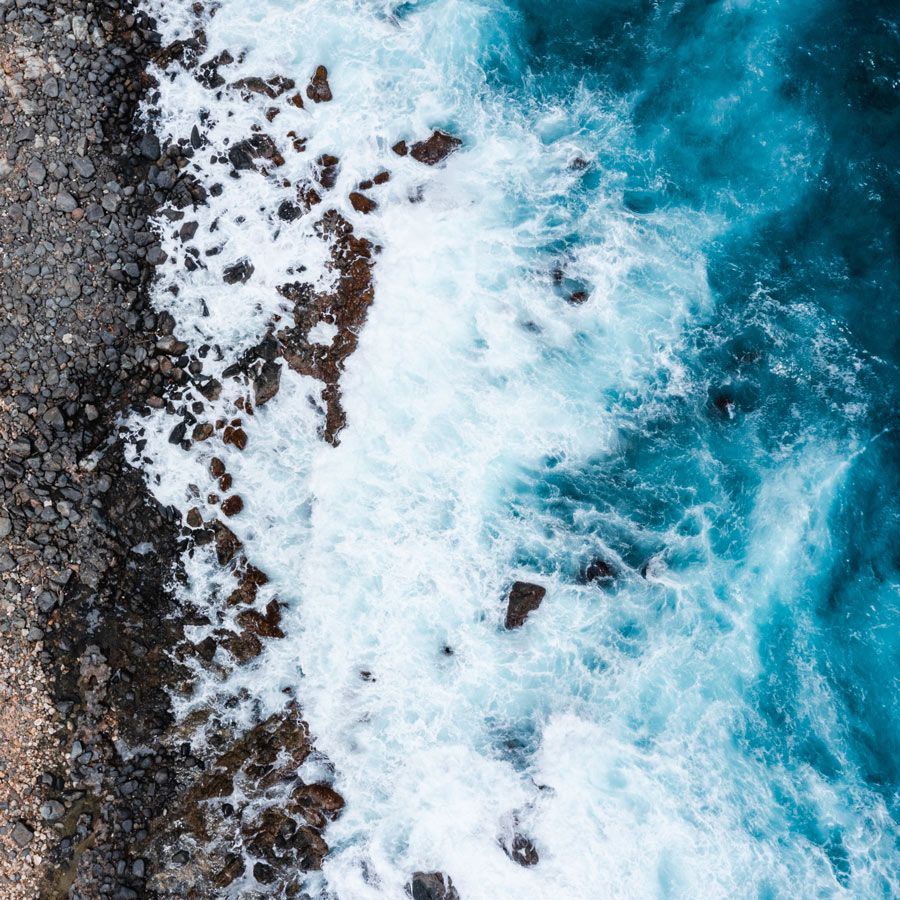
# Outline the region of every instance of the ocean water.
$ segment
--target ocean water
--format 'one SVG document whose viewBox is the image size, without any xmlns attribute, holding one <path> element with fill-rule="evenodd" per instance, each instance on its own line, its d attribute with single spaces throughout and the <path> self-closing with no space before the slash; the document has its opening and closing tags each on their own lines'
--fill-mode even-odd
<svg viewBox="0 0 900 900">
<path fill-rule="evenodd" d="M 172 313 L 192 351 L 210 344 L 204 372 L 219 376 L 287 307 L 275 288 L 297 276 L 327 285 L 326 249 L 313 230 L 321 209 L 335 207 L 376 244 L 375 299 L 340 381 L 347 422 L 336 448 L 321 439 L 321 384 L 284 368 L 279 395 L 245 422 L 247 450 L 200 443 L 188 453 L 166 441 L 174 421 L 162 411 L 133 425 L 146 444 L 133 453 L 161 500 L 186 511 L 208 492 L 210 456 L 224 458 L 246 508 L 229 523 L 271 581 L 260 599 L 281 598 L 286 636 L 222 683 L 208 677 L 180 711 L 243 691 L 259 714 L 279 710 L 293 689 L 347 807 L 325 834 L 332 851 L 309 893 L 353 900 L 399 899 L 413 870 L 448 872 L 463 900 L 635 897 L 890 897 L 900 895 L 900 803 L 898 364 L 900 41 L 892 4 L 731 0 L 429 0 L 397 4 L 343 0 L 223 0 L 206 26 L 209 59 L 227 47 L 237 59 L 226 77 L 289 75 L 303 87 L 318 64 L 327 65 L 334 101 L 283 110 L 271 125 L 234 91 L 209 92 L 176 66 L 160 77 L 156 127 L 176 141 L 198 124 L 218 153 L 260 126 L 288 151 L 276 178 L 246 171 L 236 178 L 198 152 L 194 174 L 223 190 L 196 214 L 206 270 L 185 270 L 177 222 L 158 221 L 169 260 L 160 270 L 154 303 Z M 340 157 L 339 180 L 322 207 L 288 224 L 274 213 L 322 152 Z M 462 137 L 463 147 L 434 169 L 390 152 L 396 140 L 425 138 L 436 127 Z M 229 576 L 201 551 L 186 559 L 188 598 L 212 609 Z M 520 630 L 503 628 L 507 591 L 515 579 L 543 584 L 547 596 Z M 190 2 L 146 0 L 167 41 L 191 34 Z M 351 210 L 348 192 L 385 167 L 392 179 L 369 192 L 379 207 L 366 217 Z M 511 862 L 501 846 L 516 830 L 532 839 L 541 859 L 528 869 Z M 248 284 L 223 285 L 222 269 L 245 256 L 256 266 Z M 600 557 L 616 575 L 584 585 L 583 569 Z M 263 891 L 250 868 L 229 890 L 236 897 Z M 224 378 L 222 415 L 244 390 Z M 308 138 L 305 153 L 289 153 L 289 129 Z"/>
</svg>

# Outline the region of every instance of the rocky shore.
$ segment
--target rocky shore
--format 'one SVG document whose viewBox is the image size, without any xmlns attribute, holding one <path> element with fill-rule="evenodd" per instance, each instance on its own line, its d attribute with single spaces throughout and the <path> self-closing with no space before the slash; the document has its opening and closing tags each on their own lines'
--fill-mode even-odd
<svg viewBox="0 0 900 900">
<path fill-rule="evenodd" d="M 170 720 L 165 686 L 176 675 L 165 651 L 178 639 L 179 625 L 166 584 L 175 558 L 177 529 L 171 513 L 151 501 L 139 474 L 125 465 L 117 431 L 119 414 L 180 378 L 174 367 L 163 367 L 152 349 L 165 325 L 149 308 L 145 291 L 158 248 L 148 219 L 161 197 L 149 174 L 158 151 L 132 134 L 135 110 L 144 89 L 144 66 L 159 44 L 151 27 L 127 2 L 0 2 L 0 457 L 4 487 L 0 505 L 0 584 L 2 588 L 0 667 L 0 894 L 4 897 L 144 897 L 147 867 L 139 848 L 172 790 L 172 762 L 158 737 Z"/>
<path fill-rule="evenodd" d="M 222 383 L 203 374 L 205 353 L 190 355 L 171 316 L 153 311 L 148 295 L 158 267 L 167 261 L 153 222 L 158 213 L 180 236 L 179 264 L 189 271 L 206 267 L 191 239 L 202 237 L 189 213 L 210 198 L 193 158 L 206 141 L 199 130 L 170 147 L 136 123 L 139 102 L 157 87 L 147 64 L 184 67 L 208 90 L 227 85 L 219 70 L 235 60 L 227 53 L 205 62 L 204 6 L 194 3 L 195 37 L 163 48 L 151 22 L 129 2 L 66 0 L 0 0 L 0 471 L 3 481 L 0 517 L 0 896 L 4 898 L 212 897 L 237 888 L 245 896 L 300 896 L 301 873 L 320 868 L 328 848 L 321 834 L 344 802 L 327 782 L 304 783 L 296 771 L 316 751 L 297 698 L 287 695 L 283 711 L 267 718 L 230 715 L 249 699 L 222 695 L 184 722 L 175 722 L 171 698 L 188 694 L 199 671 L 219 679 L 261 654 L 265 641 L 282 638 L 280 603 L 226 522 L 244 507 L 222 459 L 211 456 L 209 497 L 185 512 L 159 506 L 132 462 L 146 442 L 123 424 L 164 409 L 171 419 L 171 445 L 243 451 L 255 410 L 278 394 L 282 364 L 322 382 L 322 439 L 336 445 L 345 422 L 338 381 L 374 295 L 371 274 L 376 248 L 325 202 L 341 160 L 323 155 L 314 181 L 296 185 L 296 202 L 283 202 L 276 215 L 286 223 L 323 203 L 315 234 L 328 245 L 335 287 L 322 294 L 300 280 L 277 289 L 295 311 L 225 369 Z M 176 600 L 182 558 L 195 552 L 209 553 L 236 584 L 212 614 Z M 319 65 L 304 92 L 290 78 L 247 78 L 228 86 L 249 103 L 328 103 L 332 97 L 326 69 Z M 237 176 L 265 177 L 284 160 L 271 136 L 257 131 L 218 157 Z M 393 152 L 433 166 L 460 145 L 459 139 L 439 131 L 410 147 L 399 141 Z M 414 873 L 407 890 L 415 897 L 456 896 L 441 873 Z M 390 179 L 387 169 L 360 183 L 349 201 L 363 215 L 377 206 L 367 192 Z M 249 259 L 222 272 L 225 284 L 246 284 L 255 269 Z M 309 334 L 324 321 L 337 331 L 330 347 L 309 342 Z M 295 135 L 288 152 L 304 153 L 304 140 Z"/>
</svg>

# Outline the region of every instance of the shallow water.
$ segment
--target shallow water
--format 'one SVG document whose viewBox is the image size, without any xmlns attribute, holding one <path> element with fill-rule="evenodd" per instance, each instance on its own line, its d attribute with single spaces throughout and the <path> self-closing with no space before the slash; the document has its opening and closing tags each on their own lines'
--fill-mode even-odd
<svg viewBox="0 0 900 900">
<path fill-rule="evenodd" d="M 207 28 L 210 58 L 224 48 L 247 53 L 228 76 L 287 74 L 303 85 L 317 64 L 326 64 L 335 100 L 258 122 L 258 109 L 227 92 L 218 100 L 185 73 L 160 78 L 160 127 L 182 139 L 207 109 L 206 135 L 220 148 L 260 123 L 275 137 L 300 128 L 309 145 L 279 172 L 298 181 L 323 151 L 343 161 L 331 202 L 381 248 L 375 269 L 376 299 L 341 382 L 348 423 L 336 448 L 319 439 L 318 384 L 285 369 L 279 394 L 248 423 L 249 447 L 225 458 L 246 506 L 231 524 L 284 603 L 286 636 L 228 684 L 247 688 L 263 712 L 278 709 L 293 687 L 348 807 L 325 835 L 333 851 L 309 888 L 353 900 L 399 897 L 412 870 L 449 872 L 462 898 L 895 896 L 900 893 L 898 640 L 897 230 L 898 34 L 891 8 L 848 2 L 486 2 L 447 0 L 404 4 L 225 0 Z M 302 264 L 308 278 L 328 279 L 312 213 L 286 225 L 273 214 L 287 193 L 277 180 L 206 166 L 200 175 L 224 189 L 200 214 L 202 248 L 222 246 L 205 271 L 187 272 L 173 233 L 155 297 L 191 345 L 218 344 L 204 371 L 221 372 L 285 305 L 275 290 Z M 148 428 L 145 466 L 161 499 L 187 510 L 213 450 L 183 451 L 165 441 L 172 422 L 159 413 Z M 460 135 L 465 146 L 433 170 L 389 151 L 395 140 L 424 137 L 436 126 Z M 504 630 L 506 592 L 517 578 L 546 586 L 547 597 L 519 631 Z M 346 194 L 384 166 L 393 172 L 370 216 L 353 213 Z M 200 604 L 225 577 L 201 554 L 188 561 L 192 598 Z M 534 840 L 541 862 L 527 870 L 510 861 L 500 845 L 516 828 Z M 167 40 L 184 33 L 190 3 L 150 1 Z M 248 285 L 222 285 L 220 269 L 247 255 L 257 268 Z M 614 580 L 582 584 L 582 570 L 598 557 L 615 569 Z M 183 710 L 222 688 L 210 683 Z M 249 873 L 233 891 L 254 888 Z"/>
</svg>

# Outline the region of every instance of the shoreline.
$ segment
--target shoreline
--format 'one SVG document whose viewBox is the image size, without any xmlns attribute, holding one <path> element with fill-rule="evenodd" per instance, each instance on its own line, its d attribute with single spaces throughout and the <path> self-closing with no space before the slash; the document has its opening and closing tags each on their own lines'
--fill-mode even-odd
<svg viewBox="0 0 900 900">
<path fill-rule="evenodd" d="M 148 85 L 143 71 L 159 45 L 150 23 L 128 3 L 75 3 L 2 8 L 0 119 L 3 124 L 0 164 L 0 230 L 3 324 L 0 340 L 0 381 L 3 391 L 0 440 L 4 485 L 0 519 L 4 630 L 0 659 L 4 712 L 0 720 L 3 785 L 0 809 L 0 892 L 5 897 L 145 897 L 147 866 L 140 854 L 151 824 L 174 791 L 171 752 L 160 739 L 171 717 L 166 687 L 179 673 L 166 654 L 181 637 L 178 616 L 168 586 L 176 551 L 178 521 L 151 498 L 140 474 L 125 464 L 117 419 L 180 377 L 153 352 L 168 323 L 151 311 L 147 291 L 158 249 L 148 218 L 161 200 L 152 180 L 152 144 L 134 133 L 136 109 Z M 156 560 L 148 566 L 132 550 L 151 545 Z M 174 158 L 160 167 L 175 169 Z"/>
</svg>

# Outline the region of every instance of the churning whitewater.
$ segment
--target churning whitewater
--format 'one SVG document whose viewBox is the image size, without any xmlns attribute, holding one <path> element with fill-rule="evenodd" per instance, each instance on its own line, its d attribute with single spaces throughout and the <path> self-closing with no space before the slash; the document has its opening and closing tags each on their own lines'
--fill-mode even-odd
<svg viewBox="0 0 900 900">
<path fill-rule="evenodd" d="M 331 852 L 303 885 L 310 895 L 355 900 L 402 899 L 412 872 L 446 873 L 461 900 L 629 897 L 889 897 L 900 893 L 896 822 L 898 803 L 896 368 L 896 225 L 888 208 L 896 174 L 886 137 L 896 115 L 897 33 L 889 18 L 847 3 L 432 0 L 398 5 L 364 0 L 224 0 L 205 27 L 201 64 L 215 59 L 222 86 L 212 90 L 179 64 L 151 71 L 159 83 L 145 113 L 163 137 L 198 147 L 190 170 L 210 195 L 187 234 L 177 214 L 157 221 L 167 259 L 159 268 L 154 301 L 221 389 L 207 398 L 236 440 L 196 438 L 186 451 L 170 407 L 133 423 L 133 456 L 161 501 L 209 522 L 223 515 L 210 461 L 223 462 L 243 505 L 226 523 L 267 580 L 255 603 L 281 602 L 280 637 L 225 675 L 204 669 L 198 691 L 178 700 L 180 716 L 227 701 L 245 726 L 296 699 L 316 743 L 306 775 L 331 781 L 346 806 L 323 833 Z M 336 264 L 320 223 L 334 209 L 370 249 L 365 315 L 346 329 L 328 310 L 299 340 L 303 353 L 336 351 L 334 391 L 303 366 L 281 365 L 277 393 L 247 414 L 247 381 L 232 377 L 240 357 L 289 320 L 310 290 L 338 297 Z M 184 599 L 209 614 L 195 641 L 234 624 L 220 609 L 235 580 L 209 545 L 185 557 Z M 187 0 L 146 0 L 167 43 L 192 35 L 196 16 Z M 507 599 L 515 581 L 547 590 L 520 627 L 506 628 Z M 431 166 L 405 150 L 437 130 L 462 141 Z M 252 860 L 221 896 L 266 896 Z M 303 91 L 320 65 L 327 69 L 328 102 Z M 297 202 L 297 185 L 317 183 L 317 202 Z M 299 102 L 279 90 L 277 77 L 297 82 Z"/>
</svg>

